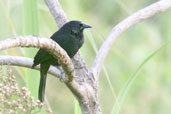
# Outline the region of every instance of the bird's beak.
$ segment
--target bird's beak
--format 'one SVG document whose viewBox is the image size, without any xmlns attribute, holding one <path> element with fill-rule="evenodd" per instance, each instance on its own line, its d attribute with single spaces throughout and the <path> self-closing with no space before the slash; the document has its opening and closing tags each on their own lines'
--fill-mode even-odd
<svg viewBox="0 0 171 114">
<path fill-rule="evenodd" d="M 83 29 L 88 28 L 93 28 L 91 26 L 84 24 L 83 25 Z"/>
<path fill-rule="evenodd" d="M 91 26 L 84 24 L 83 25 L 81 28 L 81 30 L 88 28 L 93 28 Z"/>
</svg>

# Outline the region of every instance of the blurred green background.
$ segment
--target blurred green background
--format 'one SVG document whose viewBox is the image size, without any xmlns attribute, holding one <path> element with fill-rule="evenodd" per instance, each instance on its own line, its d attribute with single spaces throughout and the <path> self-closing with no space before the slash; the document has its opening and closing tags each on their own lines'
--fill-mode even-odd
<svg viewBox="0 0 171 114">
<path fill-rule="evenodd" d="M 100 78 L 98 91 L 99 95 L 100 105 L 104 114 L 171 114 L 171 58 L 171 44 L 169 44 L 171 40 L 171 10 L 166 11 L 138 24 L 122 34 L 115 42 L 106 59 Z M 85 31 L 85 43 L 81 50 L 81 52 L 85 60 L 89 67 L 92 65 L 96 55 L 96 50 L 100 48 L 101 45 L 113 27 L 128 16 L 140 9 L 157 1 L 158 0 L 145 0 L 141 1 L 137 0 L 59 0 L 69 20 L 79 20 L 94 27 L 88 31 Z M 0 40 L 2 40 L 20 35 L 25 35 L 32 34 L 45 37 L 49 37 L 58 30 L 58 28 L 53 18 L 43 0 L 0 0 Z M 73 96 L 63 83 L 62 83 L 56 78 L 52 76 L 48 76 L 46 88 L 46 102 L 53 112 L 53 114 L 79 114 L 79 110 L 76 102 Z M 20 87 L 27 86 L 34 96 L 37 98 L 37 94 L 39 81 L 39 71 L 18 67 L 13 67 L 18 82 Z M 10 49 L 0 52 L 0 55 L 9 55 L 30 57 L 33 58 L 38 49 L 30 48 L 13 48 L 15 49 Z M 39 113 L 46 113 L 43 111 Z"/>
</svg>

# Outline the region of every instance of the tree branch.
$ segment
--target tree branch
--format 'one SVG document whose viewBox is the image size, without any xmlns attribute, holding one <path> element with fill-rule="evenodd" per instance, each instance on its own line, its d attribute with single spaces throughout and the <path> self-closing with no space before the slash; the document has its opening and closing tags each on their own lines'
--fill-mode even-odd
<svg viewBox="0 0 171 114">
<path fill-rule="evenodd" d="M 0 65 L 10 65 L 19 66 L 23 67 L 32 68 L 33 63 L 33 59 L 24 57 L 16 56 L 0 56 Z M 48 72 L 49 73 L 53 75 L 54 75 L 54 76 L 59 78 L 60 73 L 64 71 L 61 71 L 61 69 L 59 69 L 53 66 L 51 66 Z M 34 69 L 39 70 L 40 69 L 40 65 L 36 65 L 38 66 L 34 67 Z"/>
<path fill-rule="evenodd" d="M 0 51 L 4 50 L 5 49 L 16 47 L 36 47 L 44 49 L 54 56 L 59 62 L 63 68 L 63 70 L 65 71 L 65 75 L 66 74 L 68 79 L 65 81 L 72 81 L 73 77 L 75 77 L 74 68 L 72 63 L 68 55 L 67 54 L 57 43 L 50 39 L 45 38 L 41 38 L 33 36 L 29 36 L 23 37 L 24 36 L 20 36 L 12 39 L 8 39 L 3 41 L 0 41 Z"/>
<path fill-rule="evenodd" d="M 111 30 L 110 34 L 109 34 L 99 50 L 94 62 L 93 67 L 92 65 L 92 70 L 94 74 L 97 78 L 95 79 L 98 79 L 101 68 L 108 53 L 114 42 L 118 37 L 121 34 L 125 31 L 133 26 L 138 23 L 146 19 L 151 17 L 156 14 L 164 11 L 170 8 L 171 8 L 171 0 L 161 0 L 145 8 L 138 11 L 127 18 L 118 24 Z"/>
<path fill-rule="evenodd" d="M 76 77 L 77 76 L 73 82 L 79 84 L 79 87 L 78 87 L 76 93 L 74 90 L 73 92 L 74 88 L 78 86 L 74 86 L 73 87 L 73 83 L 66 83 L 67 86 L 72 92 L 76 97 L 78 100 L 83 114 L 100 114 L 102 113 L 98 102 L 98 96 L 97 92 L 98 80 L 94 80 L 95 78 L 92 72 L 87 67 L 87 66 L 84 61 L 79 51 L 78 52 L 74 57 L 72 60 L 75 68 Z M 46 3 L 56 22 L 59 27 L 61 27 L 67 20 L 66 16 L 63 10 L 58 1 L 59 0 L 44 0 Z M 75 83 L 74 85 L 76 85 Z"/>
<path fill-rule="evenodd" d="M 83 101 L 87 100 L 87 98 L 83 96 L 88 96 L 89 92 L 86 91 L 90 87 L 86 86 L 82 86 L 74 80 L 72 79 L 75 77 L 74 68 L 72 63 L 66 52 L 60 47 L 57 43 L 50 39 L 37 37 L 33 36 L 19 36 L 17 37 L 12 39 L 8 39 L 3 41 L 0 41 L 0 51 L 4 50 L 5 49 L 17 47 L 39 47 L 47 51 L 55 57 L 60 63 L 63 68 L 68 79 L 65 79 L 64 81 L 65 83 L 70 89 L 73 93 L 79 100 L 80 102 L 81 100 L 83 104 L 84 102 L 84 109 L 89 109 L 87 102 L 86 103 Z M 87 89 L 85 89 L 86 87 Z M 26 64 L 25 65 L 26 67 Z"/>
<path fill-rule="evenodd" d="M 64 25 L 67 21 L 67 18 L 61 6 L 58 1 L 59 0 L 44 0 L 49 9 L 55 20 L 57 25 L 58 25 L 59 28 L 63 26 L 63 23 Z"/>
<path fill-rule="evenodd" d="M 47 51 L 51 54 L 57 59 L 58 59 L 65 72 L 66 73 L 68 78 L 73 77 L 75 77 L 75 76 L 72 63 L 71 63 L 70 59 L 66 53 L 57 43 L 50 39 L 37 37 L 33 36 L 20 36 L 12 39 L 8 39 L 3 41 L 0 41 L 0 51 L 4 50 L 5 49 L 16 47 L 39 47 Z M 96 108 L 97 107 L 93 107 L 97 105 L 98 104 L 94 104 L 94 106 L 92 106 L 92 103 L 96 102 L 96 100 L 94 92 L 96 92 L 89 84 L 82 80 L 82 82 L 79 81 L 75 78 L 75 80 L 69 81 L 68 80 L 64 81 L 65 83 L 68 87 L 73 93 L 76 97 L 80 103 L 81 106 L 84 113 L 85 114 L 97 114 L 99 113 L 94 113 Z M 0 61 L 1 64 L 13 64 L 18 66 L 22 66 L 31 67 L 33 62 L 33 60 L 31 59 L 19 57 L 10 57 L 1 56 Z M 37 66 L 36 68 L 38 68 Z M 12 60 L 9 60 L 10 59 Z M 56 76 L 56 73 L 55 74 Z M 86 81 L 86 78 L 85 79 Z"/>
</svg>

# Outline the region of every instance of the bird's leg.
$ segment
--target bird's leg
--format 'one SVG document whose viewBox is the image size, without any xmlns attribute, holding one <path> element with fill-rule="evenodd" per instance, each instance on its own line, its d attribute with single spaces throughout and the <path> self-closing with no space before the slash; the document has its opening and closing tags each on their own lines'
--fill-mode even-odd
<svg viewBox="0 0 171 114">
<path fill-rule="evenodd" d="M 62 67 L 60 66 L 58 67 L 60 71 L 60 75 L 59 75 L 61 83 L 62 82 L 66 81 L 65 80 L 65 73 Z"/>
</svg>

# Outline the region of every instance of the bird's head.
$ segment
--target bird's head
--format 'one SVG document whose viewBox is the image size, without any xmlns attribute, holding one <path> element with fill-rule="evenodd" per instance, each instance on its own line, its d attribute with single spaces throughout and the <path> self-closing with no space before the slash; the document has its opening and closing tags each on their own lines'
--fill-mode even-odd
<svg viewBox="0 0 171 114">
<path fill-rule="evenodd" d="M 64 28 L 64 30 L 68 30 L 64 32 L 69 32 L 74 35 L 76 35 L 82 33 L 84 29 L 89 28 L 90 28 L 92 27 L 79 21 L 71 21 L 65 24 L 64 25 L 61 29 Z"/>
</svg>

